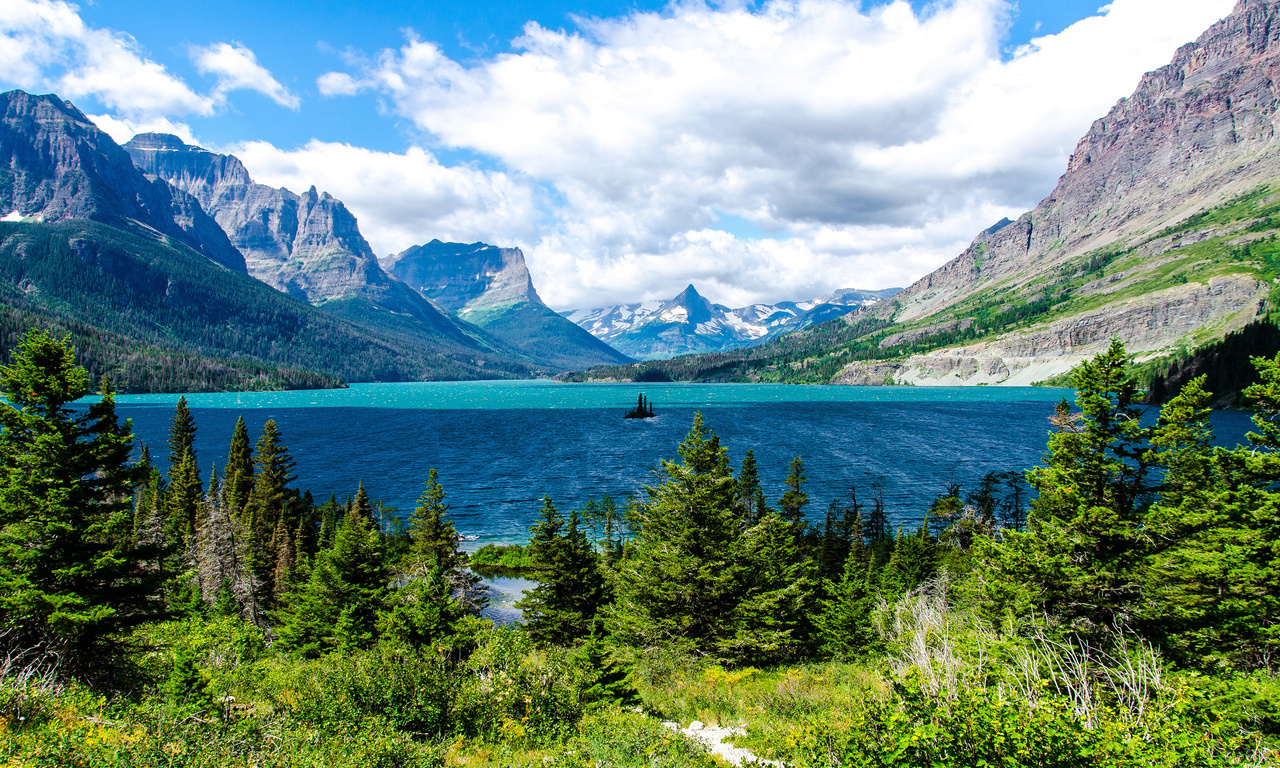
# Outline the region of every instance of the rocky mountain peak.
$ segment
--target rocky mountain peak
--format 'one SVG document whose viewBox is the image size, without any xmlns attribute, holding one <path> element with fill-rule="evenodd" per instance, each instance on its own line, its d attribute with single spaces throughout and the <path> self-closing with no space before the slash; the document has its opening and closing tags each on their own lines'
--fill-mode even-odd
<svg viewBox="0 0 1280 768">
<path fill-rule="evenodd" d="M 434 239 L 426 244 L 412 247 L 381 260 L 385 269 L 421 293 L 449 309 L 464 314 L 473 311 L 522 302 L 545 306 L 535 290 L 522 251 L 518 248 L 502 248 L 480 242 L 467 244 L 442 242 Z"/>
<path fill-rule="evenodd" d="M 175 239 L 223 266 L 244 272 L 244 259 L 192 196 L 146 176 L 134 167 L 129 154 L 98 128 L 76 107 L 52 95 L 32 95 L 19 90 L 0 94 L 0 204 L 3 214 L 48 222 L 83 219 L 132 228 L 153 237 L 155 233 Z"/>
<path fill-rule="evenodd" d="M 663 306 L 659 313 L 666 322 L 683 322 L 690 325 L 695 325 L 708 322 L 712 319 L 715 313 L 713 304 L 698 293 L 693 284 L 689 284 L 683 291 Z"/>
</svg>

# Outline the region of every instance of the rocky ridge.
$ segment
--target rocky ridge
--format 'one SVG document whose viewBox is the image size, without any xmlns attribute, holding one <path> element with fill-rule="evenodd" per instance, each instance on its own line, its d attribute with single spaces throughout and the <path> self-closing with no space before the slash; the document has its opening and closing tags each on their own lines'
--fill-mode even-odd
<svg viewBox="0 0 1280 768">
<path fill-rule="evenodd" d="M 52 95 L 32 95 L 19 90 L 0 94 L 0 217 L 7 221 L 29 220 L 49 223 L 85 219 L 125 228 L 154 239 L 165 239 L 190 248 L 228 269 L 245 272 L 244 258 L 194 197 L 161 181 L 149 179 L 135 168 L 128 154 L 73 105 Z"/>
<path fill-rule="evenodd" d="M 501 248 L 483 243 L 460 244 L 432 241 L 384 258 L 380 262 L 386 271 L 429 299 L 488 332 L 513 348 L 533 357 L 564 369 L 576 369 L 597 365 L 629 362 L 629 358 L 550 309 L 538 296 L 522 252 L 517 248 Z"/>
<path fill-rule="evenodd" d="M 1115 335 L 1143 360 L 1220 337 L 1260 315 L 1272 286 L 1257 258 L 1224 259 L 1220 254 L 1273 233 L 1270 223 L 1239 222 L 1240 233 L 1230 227 L 1197 225 L 1196 215 L 1252 194 L 1260 207 L 1270 203 L 1266 190 L 1280 174 L 1280 144 L 1275 141 L 1280 102 L 1280 4 L 1275 0 L 1241 0 L 1230 15 L 1176 52 L 1171 63 L 1144 76 L 1134 93 L 1093 124 L 1076 149 L 1054 191 L 1034 209 L 1015 221 L 982 232 L 962 255 L 902 291 L 892 303 L 873 308 L 869 315 L 893 321 L 897 332 L 972 319 L 984 308 L 1042 301 L 1051 305 L 1040 321 L 972 343 L 909 356 L 900 362 L 853 362 L 833 380 L 840 383 L 877 383 L 887 378 L 906 383 L 1030 383 L 1061 372 L 1100 350 Z"/>
<path fill-rule="evenodd" d="M 571 310 L 566 316 L 598 338 L 625 353 L 639 359 L 661 359 L 689 353 L 714 352 L 754 345 L 783 334 L 835 318 L 894 295 L 898 289 L 875 291 L 842 288 L 831 295 L 806 301 L 757 304 L 736 308 L 715 304 L 701 296 L 692 284 L 680 294 L 668 301 L 649 301 L 588 310 Z"/>
<path fill-rule="evenodd" d="M 462 341 L 468 333 L 427 300 L 383 271 L 367 241 L 359 231 L 357 220 L 341 201 L 312 187 L 300 195 L 285 189 L 255 183 L 238 158 L 191 146 L 171 134 L 140 134 L 124 145 L 134 164 L 151 178 L 160 179 L 191 196 L 210 214 L 243 256 L 249 274 L 279 290 L 321 307 L 332 302 L 367 302 L 375 310 L 384 310 L 408 316 L 449 337 Z"/>
</svg>

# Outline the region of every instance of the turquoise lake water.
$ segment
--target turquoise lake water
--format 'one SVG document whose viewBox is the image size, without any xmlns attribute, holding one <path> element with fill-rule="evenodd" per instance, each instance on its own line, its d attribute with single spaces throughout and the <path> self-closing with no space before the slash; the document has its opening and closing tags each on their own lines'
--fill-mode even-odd
<svg viewBox="0 0 1280 768">
<path fill-rule="evenodd" d="M 545 493 L 563 510 L 604 495 L 642 494 L 662 459 L 672 459 L 697 410 L 723 441 L 736 468 L 747 448 L 754 449 L 769 498 L 778 498 L 792 457 L 800 455 L 806 464 L 809 517 L 820 521 L 830 501 L 844 498 L 852 482 L 864 490 L 872 481 L 882 484 L 892 520 L 913 523 L 951 479 L 968 486 L 990 470 L 1027 469 L 1044 453 L 1053 406 L 1069 389 L 975 387 L 966 388 L 660 384 L 563 384 L 541 381 L 353 385 L 350 389 L 272 393 L 193 394 L 187 397 L 199 428 L 196 449 L 205 479 L 212 464 L 223 465 L 236 418 L 243 414 L 253 439 L 267 419 L 275 419 L 297 464 L 297 487 L 311 490 L 318 500 L 352 494 L 361 480 L 371 495 L 409 514 L 430 468 L 438 468 L 458 531 L 475 538 L 468 546 L 524 540 Z M 163 466 L 168 426 L 178 395 L 119 396 L 119 409 Z M 1221 443 L 1235 444 L 1250 427 L 1246 413 L 1214 413 Z M 651 400 L 659 416 L 646 421 L 621 418 L 642 392 Z"/>
</svg>

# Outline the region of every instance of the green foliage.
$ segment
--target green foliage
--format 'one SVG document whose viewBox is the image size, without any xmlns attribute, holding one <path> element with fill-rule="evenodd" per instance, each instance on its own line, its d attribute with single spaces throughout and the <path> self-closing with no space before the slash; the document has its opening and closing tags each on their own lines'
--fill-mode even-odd
<svg viewBox="0 0 1280 768">
<path fill-rule="evenodd" d="M 538 521 L 531 529 L 531 536 L 526 551 L 538 583 L 515 606 L 522 610 L 524 629 L 537 643 L 565 646 L 575 644 L 585 637 L 606 597 L 604 581 L 596 554 L 579 525 L 577 513 L 573 511 L 567 523 L 548 498 L 544 497 Z"/>
<path fill-rule="evenodd" d="M 88 390 L 88 374 L 76 364 L 70 344 L 34 331 L 22 339 L 11 365 L 0 368 L 0 391 L 7 402 L 0 403 L 0 635 L 10 652 L 33 650 L 53 660 L 67 675 L 108 676 L 118 667 L 121 633 L 157 617 L 161 609 L 156 599 L 158 575 L 138 567 L 138 560 L 149 553 L 133 546 L 131 492 L 141 479 L 139 468 L 128 460 L 133 440 L 128 422 L 117 421 L 110 383 L 104 380 L 99 401 L 82 410 L 70 406 Z"/>
<path fill-rule="evenodd" d="M 333 548 L 319 555 L 307 581 L 285 596 L 280 621 L 278 643 L 282 650 L 313 658 L 331 650 L 371 647 L 376 639 L 377 617 L 386 593 L 387 575 L 382 556 L 382 541 L 367 515 L 347 514 L 338 530 Z"/>
<path fill-rule="evenodd" d="M 518 544 L 499 545 L 495 544 L 486 544 L 473 553 L 469 555 L 469 562 L 472 567 L 486 572 L 504 570 L 520 572 L 529 571 L 534 567 L 526 546 Z"/>
</svg>

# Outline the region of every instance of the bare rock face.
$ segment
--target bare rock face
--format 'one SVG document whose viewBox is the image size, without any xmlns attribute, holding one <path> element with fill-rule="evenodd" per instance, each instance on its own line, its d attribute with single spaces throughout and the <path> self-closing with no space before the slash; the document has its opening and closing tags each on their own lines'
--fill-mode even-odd
<svg viewBox="0 0 1280 768">
<path fill-rule="evenodd" d="M 1158 237 L 1162 230 L 1196 213 L 1280 178 L 1280 87 L 1280 0 L 1240 0 L 1231 14 L 1175 53 L 1171 63 L 1144 76 L 1133 94 L 1117 103 L 1080 141 L 1054 191 L 1032 211 L 981 233 L 964 253 L 869 313 L 901 323 L 924 324 L 935 315 L 960 319 L 962 313 L 947 310 L 984 290 L 998 290 L 1030 300 L 1066 264 L 1108 248 L 1139 248 L 1153 270 L 1176 249 L 1218 233 L 1189 232 L 1172 239 Z M 1207 327 L 1219 334 L 1251 320 L 1268 291 L 1253 279 L 1241 279 L 1185 289 L 1182 300 L 1163 293 L 1145 295 L 979 345 L 983 351 L 940 350 L 908 359 L 899 375 L 926 383 L 1026 383 L 1066 369 L 1112 335 L 1124 341 L 1132 353 L 1154 352 Z M 1076 297 L 1119 295 L 1127 276 L 1115 275 L 1077 289 Z M 864 378 L 856 363 L 836 378 L 843 381 Z M 973 357 L 974 365 L 958 369 L 956 358 Z"/>
<path fill-rule="evenodd" d="M 424 296 L 492 334 L 506 344 L 530 357 L 564 369 L 579 369 L 597 365 L 630 362 L 629 358 L 546 306 L 537 293 L 522 252 L 517 248 L 502 248 L 482 243 L 460 244 L 433 240 L 383 259 L 381 263 L 388 272 Z"/>
<path fill-rule="evenodd" d="M 359 231 L 357 220 L 341 201 L 312 187 L 301 195 L 255 183 L 238 159 L 186 144 L 177 137 L 165 134 L 140 134 L 124 145 L 134 164 L 148 176 L 163 180 L 198 200 L 244 256 L 249 273 L 277 289 L 319 306 L 335 300 L 365 300 L 381 308 L 413 317 L 453 336 L 461 333 L 454 323 L 424 298 L 382 270 L 370 246 Z"/>
<path fill-rule="evenodd" d="M 387 257 L 381 262 L 388 272 L 441 305 L 460 314 L 525 302 L 546 306 L 536 292 L 522 252 L 517 248 L 501 248 L 483 243 L 461 244 L 434 240 L 424 245 L 413 246 L 400 253 Z"/>
<path fill-rule="evenodd" d="M 135 168 L 128 154 L 71 104 L 51 95 L 34 96 L 18 90 L 0 94 L 0 213 L 9 218 L 51 222 L 86 219 L 169 238 L 186 245 L 219 264 L 241 272 L 246 270 L 244 258 L 194 197 L 159 180 L 149 179 Z"/>
</svg>

